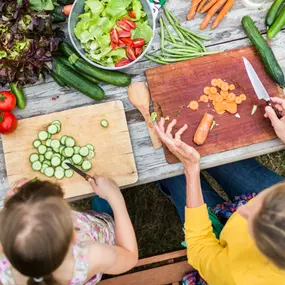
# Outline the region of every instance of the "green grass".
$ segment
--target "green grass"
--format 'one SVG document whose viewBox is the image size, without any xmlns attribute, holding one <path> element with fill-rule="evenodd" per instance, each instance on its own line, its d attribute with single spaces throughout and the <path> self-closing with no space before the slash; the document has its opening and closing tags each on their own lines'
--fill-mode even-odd
<svg viewBox="0 0 285 285">
<path fill-rule="evenodd" d="M 174 251 L 181 248 L 180 244 L 183 239 L 182 224 L 174 206 L 172 204 L 157 188 L 154 182 L 143 186 L 139 186 L 123 190 L 123 194 L 125 198 L 130 216 L 136 232 L 138 242 L 140 258 L 151 256 L 162 253 Z M 281 175 L 285 177 L 285 151 L 281 151 L 273 154 L 258 157 L 258 160 L 269 168 Z M 74 205 L 81 210 L 90 209 L 90 199 L 86 199 L 84 200 L 78 201 L 72 205 Z M 207 175 L 207 178 L 210 183 L 217 192 L 224 197 L 222 189 L 219 186 L 212 178 Z"/>
</svg>

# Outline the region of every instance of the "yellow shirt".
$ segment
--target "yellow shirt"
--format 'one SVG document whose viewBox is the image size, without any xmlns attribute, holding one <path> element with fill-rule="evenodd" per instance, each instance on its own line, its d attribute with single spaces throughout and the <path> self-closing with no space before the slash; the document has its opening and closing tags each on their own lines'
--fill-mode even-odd
<svg viewBox="0 0 285 285">
<path fill-rule="evenodd" d="M 206 280 L 209 285 L 278 285 L 285 284 L 285 272 L 274 265 L 264 256 L 259 252 L 248 232 L 248 225 L 246 220 L 241 217 L 237 212 L 233 214 L 226 224 L 220 235 L 220 240 L 216 239 L 212 229 L 212 225 L 209 218 L 206 204 L 197 208 L 185 208 L 185 233 L 186 237 L 188 261 L 194 268 L 198 270 L 201 276 Z"/>
</svg>

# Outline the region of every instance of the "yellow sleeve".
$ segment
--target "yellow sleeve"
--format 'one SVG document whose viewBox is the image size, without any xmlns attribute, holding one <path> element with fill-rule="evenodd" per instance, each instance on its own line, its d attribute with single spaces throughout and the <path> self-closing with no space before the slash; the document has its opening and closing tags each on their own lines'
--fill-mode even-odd
<svg viewBox="0 0 285 285">
<path fill-rule="evenodd" d="M 209 218 L 206 204 L 196 208 L 185 208 L 185 237 L 187 245 L 187 255 L 189 264 L 193 266 L 206 281 L 210 284 L 235 284 L 232 279 L 227 248 L 223 248 L 219 243 L 219 241 L 213 233 L 212 224 Z"/>
</svg>

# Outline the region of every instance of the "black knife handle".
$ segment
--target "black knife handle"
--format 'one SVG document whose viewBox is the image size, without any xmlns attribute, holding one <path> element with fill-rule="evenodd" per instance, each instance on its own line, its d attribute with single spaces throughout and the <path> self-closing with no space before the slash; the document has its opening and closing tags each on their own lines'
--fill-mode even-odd
<svg viewBox="0 0 285 285">
<path fill-rule="evenodd" d="M 267 101 L 267 105 L 271 107 L 272 107 L 276 114 L 279 119 L 283 118 L 284 114 L 283 116 L 283 113 L 278 110 L 272 103 Z"/>
</svg>

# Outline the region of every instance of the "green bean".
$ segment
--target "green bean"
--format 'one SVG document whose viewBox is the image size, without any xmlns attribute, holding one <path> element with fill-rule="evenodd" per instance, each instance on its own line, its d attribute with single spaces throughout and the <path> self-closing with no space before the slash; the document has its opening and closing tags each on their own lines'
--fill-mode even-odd
<svg viewBox="0 0 285 285">
<path fill-rule="evenodd" d="M 161 36 L 160 34 L 161 38 L 161 48 L 164 48 L 164 31 L 163 22 L 161 18 L 159 19 L 160 23 L 160 30 Z"/>
<path fill-rule="evenodd" d="M 188 30 L 189 29 L 184 28 L 183 26 L 179 25 L 179 27 L 180 29 L 185 31 L 185 32 L 190 34 L 195 37 L 203 40 L 211 40 L 211 38 L 209 37 L 204 36 L 200 35 Z"/>
<path fill-rule="evenodd" d="M 162 21 L 167 32 L 170 38 L 173 43 L 176 43 L 176 41 L 174 37 L 170 31 L 167 25 L 167 24 L 163 18 L 162 17 Z"/>
<path fill-rule="evenodd" d="M 171 17 L 176 24 L 180 25 L 180 23 L 178 19 L 168 10 L 164 7 L 164 10 L 167 10 L 167 12 Z"/>
<path fill-rule="evenodd" d="M 185 58 L 185 56 L 181 55 L 176 55 L 172 54 L 162 53 L 162 56 L 172 58 L 180 59 L 181 58 Z M 196 56 L 190 56 L 188 57 L 187 58 L 187 59 L 196 58 Z"/>
<path fill-rule="evenodd" d="M 195 41 L 187 34 L 183 31 L 182 32 L 182 33 L 186 39 L 188 39 L 191 44 L 191 46 L 198 48 L 200 51 L 201 47 L 196 41 Z"/>
<path fill-rule="evenodd" d="M 169 45 L 179 48 L 188 50 L 189 49 L 193 49 L 194 48 L 197 49 L 197 46 L 195 46 L 192 48 L 187 46 L 178 44 L 170 43 L 169 44 Z"/>
<path fill-rule="evenodd" d="M 197 53 L 198 51 L 194 49 L 193 50 L 177 49 L 163 49 L 164 52 L 166 52 L 174 54 L 183 54 L 185 55 L 187 53 Z"/>
<path fill-rule="evenodd" d="M 166 64 L 167 62 L 166 61 L 155 58 L 147 54 L 145 54 L 145 57 L 154 62 L 161 64 Z"/>
<path fill-rule="evenodd" d="M 187 39 L 186 42 L 186 46 L 184 47 L 192 46 L 190 47 L 197 48 L 197 45 L 195 45 L 189 41 Z M 172 43 L 171 39 L 169 37 L 165 37 L 165 38 L 168 42 Z M 179 38 L 175 37 L 174 37 L 175 40 L 181 42 L 183 41 Z"/>
<path fill-rule="evenodd" d="M 200 46 L 203 50 L 203 51 L 207 51 L 206 50 L 205 46 L 202 41 L 189 34 L 189 37 Z"/>
<path fill-rule="evenodd" d="M 190 58 L 194 58 L 192 57 L 176 58 L 165 58 L 161 56 L 158 56 L 159 60 L 163 61 L 167 63 L 177 62 L 192 59 Z"/>
</svg>

